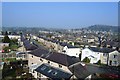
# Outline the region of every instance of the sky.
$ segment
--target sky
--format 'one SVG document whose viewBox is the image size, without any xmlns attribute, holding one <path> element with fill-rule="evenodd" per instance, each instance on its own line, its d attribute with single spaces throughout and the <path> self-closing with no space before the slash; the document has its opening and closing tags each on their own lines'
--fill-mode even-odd
<svg viewBox="0 0 120 80">
<path fill-rule="evenodd" d="M 118 3 L 116 2 L 3 2 L 2 5 L 2 26 L 7 27 L 37 27 L 54 28 L 67 28 L 65 29 L 78 28 L 85 27 L 97 24 L 105 25 L 109 25 L 116 26 L 118 25 Z"/>
</svg>

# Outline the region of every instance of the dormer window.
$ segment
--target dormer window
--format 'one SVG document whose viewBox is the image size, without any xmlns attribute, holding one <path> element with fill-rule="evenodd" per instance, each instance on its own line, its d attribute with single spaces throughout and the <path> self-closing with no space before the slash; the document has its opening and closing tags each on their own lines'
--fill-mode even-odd
<svg viewBox="0 0 120 80">
<path fill-rule="evenodd" d="M 62 68 L 61 64 L 60 66 L 59 64 L 59 68 Z"/>
</svg>

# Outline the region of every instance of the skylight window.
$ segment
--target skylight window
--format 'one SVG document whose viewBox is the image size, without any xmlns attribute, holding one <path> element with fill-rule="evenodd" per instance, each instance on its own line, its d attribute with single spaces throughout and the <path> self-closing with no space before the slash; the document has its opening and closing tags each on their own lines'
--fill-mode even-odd
<svg viewBox="0 0 120 80">
<path fill-rule="evenodd" d="M 49 54 L 45 57 L 47 58 L 51 55 Z"/>
<path fill-rule="evenodd" d="M 46 66 L 44 66 L 40 69 L 43 70 L 47 69 L 46 68 Z"/>
<path fill-rule="evenodd" d="M 43 57 L 45 55 L 43 54 L 40 56 Z"/>
<path fill-rule="evenodd" d="M 55 76 L 57 75 L 57 72 L 55 71 L 51 74 Z"/>
<path fill-rule="evenodd" d="M 52 72 L 51 68 L 48 72 L 48 73 Z"/>
</svg>

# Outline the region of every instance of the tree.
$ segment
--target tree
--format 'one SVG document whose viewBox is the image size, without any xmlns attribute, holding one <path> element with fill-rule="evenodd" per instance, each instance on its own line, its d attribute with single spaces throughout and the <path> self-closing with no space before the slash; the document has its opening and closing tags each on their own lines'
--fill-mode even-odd
<svg viewBox="0 0 120 80">
<path fill-rule="evenodd" d="M 99 65 L 101 65 L 101 60 L 100 60 L 96 63 Z"/>
<path fill-rule="evenodd" d="M 8 47 L 4 47 L 4 49 L 3 47 L 4 53 L 8 53 L 10 49 L 10 47 L 6 46 Z"/>
<path fill-rule="evenodd" d="M 90 63 L 90 59 L 87 57 L 86 56 L 83 60 L 83 62 Z"/>
<path fill-rule="evenodd" d="M 10 43 L 11 40 L 10 39 L 8 36 L 7 30 L 2 41 L 4 43 Z"/>
</svg>

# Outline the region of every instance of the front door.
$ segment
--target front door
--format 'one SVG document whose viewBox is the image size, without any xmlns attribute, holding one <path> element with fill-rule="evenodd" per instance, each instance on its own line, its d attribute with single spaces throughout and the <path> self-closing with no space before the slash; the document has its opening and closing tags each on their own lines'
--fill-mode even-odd
<svg viewBox="0 0 120 80">
<path fill-rule="evenodd" d="M 110 65 L 112 65 L 112 61 L 110 59 Z"/>
</svg>

